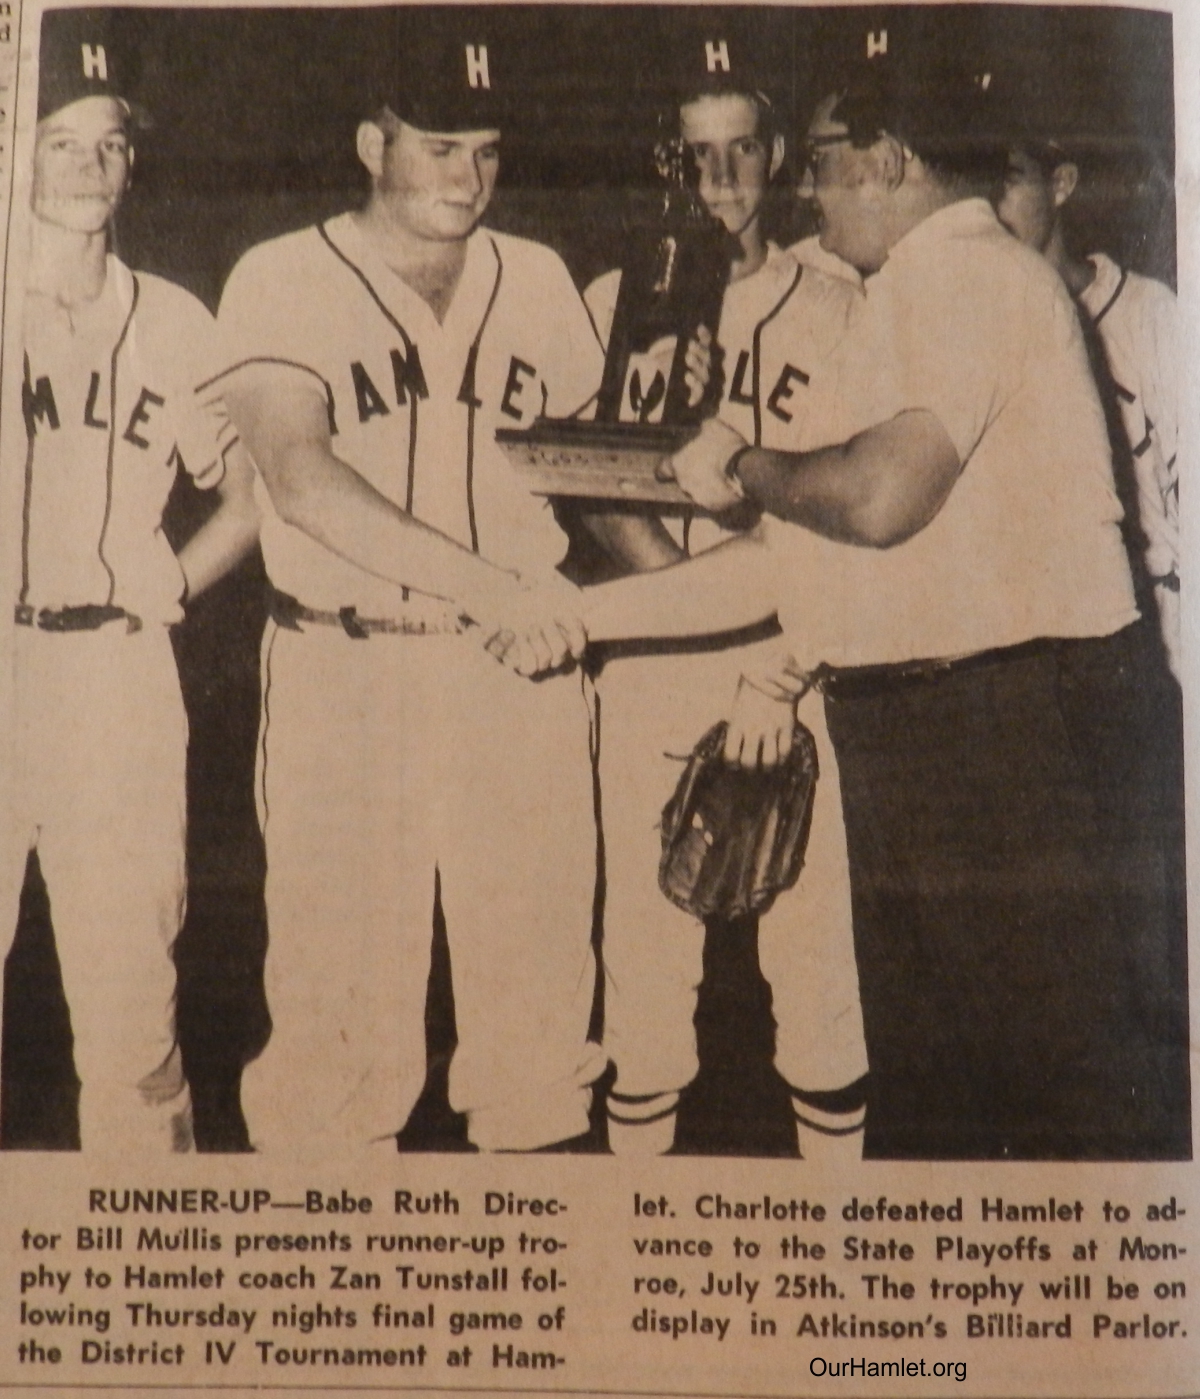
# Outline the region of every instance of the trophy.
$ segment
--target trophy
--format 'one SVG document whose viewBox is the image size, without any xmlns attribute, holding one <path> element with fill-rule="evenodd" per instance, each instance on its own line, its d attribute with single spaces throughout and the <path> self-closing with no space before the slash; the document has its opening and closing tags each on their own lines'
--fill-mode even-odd
<svg viewBox="0 0 1200 1399">
<path fill-rule="evenodd" d="M 687 345 L 702 324 L 715 333 L 732 259 L 732 239 L 699 200 L 693 156 L 686 144 L 677 138 L 658 146 L 655 161 L 665 184 L 654 226 L 636 231 L 629 239 L 594 421 L 540 418 L 528 430 L 498 429 L 496 440 L 531 490 L 536 494 L 682 505 L 692 503 L 673 481 L 659 479 L 660 465 L 693 435 L 709 398 L 690 405 L 685 366 Z"/>
</svg>

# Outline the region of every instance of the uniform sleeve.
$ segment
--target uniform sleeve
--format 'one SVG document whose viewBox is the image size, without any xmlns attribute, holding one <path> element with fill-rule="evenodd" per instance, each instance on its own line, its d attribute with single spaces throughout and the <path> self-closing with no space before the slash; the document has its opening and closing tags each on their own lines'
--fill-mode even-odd
<svg viewBox="0 0 1200 1399">
<path fill-rule="evenodd" d="M 304 264 L 304 258 L 294 241 L 299 235 L 276 241 L 251 249 L 234 268 L 224 288 L 218 313 L 220 373 L 228 377 L 246 364 L 266 362 L 287 365 L 324 383 L 318 364 L 329 330 L 323 325 L 317 298 L 310 294 L 313 281 Z"/>
<path fill-rule="evenodd" d="M 1145 345 L 1144 396 L 1145 410 L 1161 443 L 1167 471 L 1166 489 L 1177 493 L 1179 476 L 1177 463 L 1179 378 L 1181 346 L 1177 300 L 1168 288 L 1155 284 L 1153 293 L 1148 297 L 1144 311 L 1142 333 Z"/>
<path fill-rule="evenodd" d="M 1179 571 L 1180 551 L 1178 508 L 1179 476 L 1178 445 L 1178 384 L 1180 344 L 1177 301 L 1172 293 L 1160 284 L 1147 281 L 1134 349 L 1144 416 L 1146 421 L 1145 444 L 1132 443 L 1139 492 L 1141 521 L 1149 542 L 1145 560 L 1152 577 L 1163 578 Z"/>
<path fill-rule="evenodd" d="M 573 417 L 587 406 L 599 391 L 604 365 L 604 349 L 590 314 L 564 265 L 556 256 L 546 269 L 543 311 L 548 320 L 549 341 L 545 379 L 547 416 Z"/>
<path fill-rule="evenodd" d="M 610 338 L 621 281 L 621 268 L 609 270 L 594 280 L 584 291 L 583 298 L 601 343 L 606 349 Z"/>
<path fill-rule="evenodd" d="M 205 307 L 193 298 L 181 292 L 176 305 L 169 308 L 181 360 L 175 419 L 175 450 L 184 469 L 201 489 L 211 489 L 220 483 L 224 474 L 224 454 L 237 439 L 236 430 L 212 382 L 220 367 L 220 352 L 216 323 Z"/>
</svg>

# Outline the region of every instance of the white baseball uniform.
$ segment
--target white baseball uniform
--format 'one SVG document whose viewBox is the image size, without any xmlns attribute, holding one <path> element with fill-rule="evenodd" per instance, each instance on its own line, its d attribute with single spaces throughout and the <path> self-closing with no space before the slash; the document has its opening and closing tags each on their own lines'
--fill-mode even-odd
<svg viewBox="0 0 1200 1399">
<path fill-rule="evenodd" d="M 1089 258 L 1097 274 L 1079 298 L 1103 344 L 1133 458 L 1138 494 L 1139 519 L 1147 541 L 1145 561 L 1152 580 L 1167 654 L 1176 677 L 1181 675 L 1179 597 L 1180 540 L 1179 535 L 1179 471 L 1177 458 L 1180 345 L 1177 301 L 1171 290 L 1158 281 L 1123 270 L 1102 252 Z"/>
<path fill-rule="evenodd" d="M 172 946 L 181 924 L 185 894 L 185 781 L 187 725 L 168 628 L 182 618 L 183 573 L 162 531 L 162 513 L 180 463 L 202 488 L 218 484 L 233 430 L 224 414 L 195 393 L 214 368 L 215 328 L 210 314 L 189 293 L 156 277 L 131 271 L 110 255 L 103 292 L 94 303 L 69 309 L 33 292 L 26 299 L 24 403 L 28 440 L 16 654 L 19 771 L 16 786 L 19 846 L 10 851 L 16 890 L 27 851 L 36 847 L 46 881 L 80 1079 L 81 1136 L 84 1149 L 165 1150 L 180 1144 L 178 1116 L 187 1103 L 179 1070 L 159 1072 L 174 1048 Z M 11 939 L 16 909 L 6 921 Z"/>
<path fill-rule="evenodd" d="M 591 943 L 597 838 L 590 762 L 591 710 L 579 672 L 532 684 L 501 667 L 461 631 L 453 606 L 370 575 L 280 519 L 263 493 L 263 552 L 272 585 L 310 610 L 389 621 L 410 634 L 352 635 L 355 627 L 269 622 L 264 640 L 259 792 L 267 855 L 269 1045 L 243 1076 L 243 1100 L 252 1140 L 261 1150 L 337 1151 L 387 1138 L 403 1127 L 425 1078 L 424 1013 L 435 889 L 439 886 L 450 946 L 458 1040 L 450 1075 L 450 1103 L 468 1116 L 471 1140 L 482 1149 L 532 1149 L 585 1131 L 591 1084 L 604 1065 L 600 1048 L 586 1039 L 595 982 Z M 231 274 L 219 312 L 231 372 L 249 361 L 280 364 L 319 386 L 328 407 L 333 450 L 386 497 L 490 561 L 533 575 L 553 570 L 566 544 L 548 502 L 531 497 L 494 444 L 494 429 L 576 411 L 599 386 L 603 356 L 580 298 L 558 256 L 538 244 L 478 228 L 469 238 L 464 269 L 444 321 L 371 250 L 350 214 L 251 249 Z"/>
<path fill-rule="evenodd" d="M 620 658 L 608 663 L 600 680 L 601 712 L 600 770 L 605 849 L 605 1047 L 618 1070 L 610 1112 L 620 1121 L 650 1120 L 663 1095 L 688 1085 L 698 1069 L 693 1014 L 702 974 L 703 926 L 665 900 L 657 884 L 660 816 L 694 744 L 727 710 L 741 672 L 780 644 L 775 642 Z M 853 947 L 848 870 L 836 764 L 819 695 L 813 691 L 800 702 L 799 716 L 816 737 L 821 774 L 802 880 L 759 921 L 759 963 L 772 988 L 778 1070 L 792 1087 L 821 1092 L 842 1088 L 866 1073 Z M 720 415 L 753 443 L 773 445 L 804 412 L 804 393 L 811 373 L 840 340 L 857 293 L 849 282 L 832 278 L 772 246 L 763 268 L 727 288 L 717 337 L 724 350 L 725 383 Z M 678 521 L 666 520 L 678 541 L 693 555 L 732 535 L 709 517 L 697 516 L 683 535 Z M 600 277 L 585 295 L 602 335 L 611 327 L 620 271 Z"/>
</svg>

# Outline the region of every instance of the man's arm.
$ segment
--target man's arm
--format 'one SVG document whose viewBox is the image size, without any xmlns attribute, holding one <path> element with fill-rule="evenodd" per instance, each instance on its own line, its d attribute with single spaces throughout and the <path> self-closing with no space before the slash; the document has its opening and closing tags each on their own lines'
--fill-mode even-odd
<svg viewBox="0 0 1200 1399">
<path fill-rule="evenodd" d="M 725 425 L 711 420 L 669 463 L 678 483 L 700 504 L 717 511 L 736 505 L 742 492 L 760 509 L 836 541 L 884 549 L 904 542 L 930 523 L 945 502 L 961 471 L 961 463 L 950 437 L 935 414 L 924 409 L 907 411 L 860 433 L 845 443 L 801 453 L 746 447 L 741 438 Z M 726 472 L 737 453 L 735 480 Z"/>
<path fill-rule="evenodd" d="M 252 549 L 258 537 L 259 516 L 254 496 L 254 466 L 241 443 L 235 443 L 224 453 L 224 473 L 215 490 L 219 502 L 212 514 L 181 549 L 178 558 L 186 583 L 188 601 L 194 599 L 236 566 Z"/>
<path fill-rule="evenodd" d="M 775 615 L 776 603 L 766 548 L 757 529 L 734 538 L 676 566 L 603 584 L 585 590 L 586 606 L 584 622 L 590 641 L 638 638 L 662 638 L 712 635 L 749 626 Z"/>
<path fill-rule="evenodd" d="M 616 562 L 629 571 L 637 573 L 659 569 L 679 562 L 688 557 L 671 536 L 660 518 L 656 515 L 600 509 L 580 510 L 579 518 L 584 526 Z"/>
<path fill-rule="evenodd" d="M 360 568 L 382 579 L 465 604 L 512 577 L 415 518 L 380 493 L 333 451 L 325 401 L 318 389 L 284 367 L 256 365 L 241 368 L 222 392 L 228 409 L 260 472 L 279 517 Z"/>
<path fill-rule="evenodd" d="M 222 391 L 226 406 L 261 473 L 273 505 L 280 518 L 355 565 L 385 580 L 453 601 L 481 628 L 481 638 L 496 657 L 524 675 L 555 668 L 569 655 L 580 656 L 585 643 L 577 618 L 578 600 L 565 582 L 532 595 L 515 575 L 496 566 L 417 519 L 384 496 L 333 451 L 324 396 L 285 367 L 254 365 L 241 368 Z"/>
</svg>

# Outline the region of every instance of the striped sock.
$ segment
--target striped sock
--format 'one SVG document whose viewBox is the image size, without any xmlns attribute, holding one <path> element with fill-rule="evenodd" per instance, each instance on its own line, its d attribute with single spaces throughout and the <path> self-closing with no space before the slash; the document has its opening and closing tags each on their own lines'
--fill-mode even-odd
<svg viewBox="0 0 1200 1399">
<path fill-rule="evenodd" d="M 839 1090 L 815 1092 L 791 1088 L 799 1151 L 803 1159 L 850 1161 L 861 1159 L 867 1104 L 867 1075 Z"/>
<path fill-rule="evenodd" d="M 616 1155 L 661 1155 L 670 1150 L 674 1141 L 677 1111 L 680 1095 L 678 1090 L 645 1095 L 626 1095 L 610 1091 L 607 1108 L 610 1151 Z"/>
</svg>

